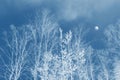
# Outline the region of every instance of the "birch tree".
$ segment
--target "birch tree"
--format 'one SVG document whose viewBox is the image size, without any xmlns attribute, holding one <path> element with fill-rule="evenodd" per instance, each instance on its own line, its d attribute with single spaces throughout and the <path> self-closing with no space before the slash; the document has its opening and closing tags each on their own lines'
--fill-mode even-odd
<svg viewBox="0 0 120 80">
<path fill-rule="evenodd" d="M 119 76 L 119 70 L 117 70 L 119 67 L 119 59 L 120 54 L 119 56 L 120 50 L 120 19 L 117 23 L 110 25 L 105 29 L 105 34 L 107 46 L 107 51 L 108 49 L 109 54 L 112 54 L 108 57 L 112 58 L 112 61 L 110 62 L 115 62 L 115 64 L 112 63 L 113 68 L 112 71 L 113 69 L 112 73 L 113 75 L 112 76 L 113 80 L 115 77 L 115 80 L 118 80 Z M 117 57 L 118 59 L 117 58 L 118 61 L 115 61 L 116 60 Z"/>
<path fill-rule="evenodd" d="M 115 80 L 119 80 L 120 78 L 120 60 L 118 59 L 116 59 L 114 64 L 114 68 L 113 73 L 114 71 L 114 78 Z"/>
<path fill-rule="evenodd" d="M 54 20 L 51 15 L 50 17 L 48 11 L 43 11 L 42 15 L 38 12 L 36 15 L 35 20 L 28 24 L 23 26 L 22 28 L 17 28 L 13 26 L 11 26 L 12 28 L 12 34 L 10 38 L 11 39 L 6 39 L 6 41 L 8 49 L 8 56 L 6 52 L 4 53 L 7 55 L 9 62 L 8 64 L 5 64 L 6 70 L 5 79 L 8 80 L 21 80 L 25 78 L 27 80 L 90 80 L 92 79 L 93 80 L 93 73 L 91 57 L 92 52 L 92 48 L 85 44 L 84 40 L 83 42 L 84 31 L 81 26 L 79 29 L 73 30 L 69 30 L 69 31 L 64 33 L 64 32 Z"/>
<path fill-rule="evenodd" d="M 87 49 L 84 43 L 83 41 L 82 43 L 82 36 L 85 34 L 82 34 L 83 31 L 81 26 L 80 28 L 78 28 L 79 33 L 78 31 L 77 33 L 75 29 L 75 32 L 70 31 L 68 32 L 64 35 L 62 35 L 62 30 L 60 30 L 61 34 L 61 54 L 62 66 L 61 70 L 62 68 L 61 72 L 62 70 L 61 74 L 62 72 L 62 79 L 60 80 L 78 80 L 76 79 L 80 80 L 82 79 L 86 80 L 90 79 L 88 77 L 87 66 L 85 66 L 86 62 L 86 57 L 85 57 L 88 53 L 89 55 L 89 50 L 87 53 Z"/>
<path fill-rule="evenodd" d="M 32 53 L 34 57 L 33 58 L 33 68 L 31 68 L 31 72 L 33 76 L 34 80 L 38 80 L 36 79 L 41 78 L 41 80 L 47 80 L 49 79 L 48 74 L 49 65 L 49 61 L 51 61 L 52 55 L 53 50 L 55 49 L 55 45 L 56 45 L 58 41 L 57 38 L 57 30 L 58 26 L 57 23 L 53 22 L 49 15 L 48 16 L 48 12 L 46 10 L 44 13 L 43 11 L 42 18 L 38 13 L 36 16 L 34 23 L 32 25 L 28 25 L 30 28 L 32 36 Z"/>
<path fill-rule="evenodd" d="M 87 71 L 84 67 L 86 61 L 85 60 L 85 50 L 83 45 L 85 45 L 80 41 L 81 39 L 81 37 L 78 38 L 78 36 L 75 37 L 74 34 L 72 34 L 72 31 L 66 32 L 66 34 L 64 34 L 62 30 L 57 24 L 58 23 L 52 22 L 52 21 L 48 14 L 48 13 L 45 12 L 41 18 L 38 14 L 35 20 L 34 24 L 29 25 L 32 36 L 32 41 L 31 46 L 32 44 L 32 49 L 31 54 L 33 54 L 32 62 L 31 73 L 33 77 L 34 80 L 40 79 L 43 80 L 57 80 L 55 79 L 62 80 L 74 80 L 76 79 L 75 76 L 79 77 L 79 79 L 85 79 L 87 80 L 86 75 L 87 75 Z M 71 37 L 73 37 L 74 35 L 74 38 Z M 85 76 L 80 76 L 83 75 Z"/>
<path fill-rule="evenodd" d="M 119 52 L 120 43 L 119 45 L 120 41 L 120 20 L 115 24 L 110 25 L 105 29 L 105 33 L 106 41 L 108 42 L 106 42 L 109 49 L 111 51 L 115 53 L 119 53 L 118 50 Z"/>
<path fill-rule="evenodd" d="M 18 29 L 13 25 L 11 25 L 11 31 L 9 35 L 11 36 L 9 37 L 7 33 L 6 36 L 5 40 L 7 45 L 6 49 L 2 50 L 4 51 L 4 55 L 8 58 L 6 58 L 2 60 L 6 62 L 5 64 L 4 62 L 4 68 L 2 68 L 7 70 L 5 70 L 4 79 L 7 80 L 17 80 L 21 78 L 21 76 L 25 75 L 24 72 L 26 65 L 27 59 L 26 59 L 28 55 L 28 43 L 30 40 L 29 30 L 28 32 L 26 27 L 22 27 L 20 30 L 20 28 Z M 7 62 L 5 60 L 5 59 L 9 61 Z"/>
</svg>

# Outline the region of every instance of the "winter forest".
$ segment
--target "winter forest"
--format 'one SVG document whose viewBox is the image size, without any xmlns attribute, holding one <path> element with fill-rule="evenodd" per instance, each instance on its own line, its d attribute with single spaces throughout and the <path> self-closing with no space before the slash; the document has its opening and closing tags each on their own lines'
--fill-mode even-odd
<svg viewBox="0 0 120 80">
<path fill-rule="evenodd" d="M 0 80 L 120 80 L 120 14 L 120 0 L 0 0 Z"/>
<path fill-rule="evenodd" d="M 0 47 L 0 59 L 0 80 L 120 80 L 120 72 L 119 68 L 120 68 L 119 52 L 120 28 L 120 22 L 117 23 L 113 25 L 109 25 L 105 30 L 104 32 L 106 44 L 107 45 L 105 49 L 101 50 L 97 50 L 93 49 L 89 43 L 86 43 L 83 39 L 86 34 L 87 34 L 88 30 L 81 26 L 78 27 L 68 31 L 69 32 L 64 32 L 63 30 L 53 18 L 49 13 L 48 11 L 43 11 L 41 17 L 37 12 L 34 20 L 33 20 L 28 24 L 18 27 L 11 25 L 10 28 L 11 30 L 8 32 L 3 32 L 4 38 L 4 46 Z"/>
</svg>

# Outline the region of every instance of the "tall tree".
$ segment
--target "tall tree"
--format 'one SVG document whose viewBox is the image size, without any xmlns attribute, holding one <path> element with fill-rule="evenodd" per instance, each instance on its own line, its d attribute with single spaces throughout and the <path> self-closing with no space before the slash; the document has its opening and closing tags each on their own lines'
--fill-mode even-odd
<svg viewBox="0 0 120 80">
<path fill-rule="evenodd" d="M 4 64 L 4 68 L 2 69 L 5 69 L 4 79 L 7 80 L 17 80 L 21 78 L 21 76 L 25 75 L 24 74 L 24 71 L 26 67 L 26 65 L 27 59 L 26 59 L 28 55 L 28 50 L 29 52 L 28 47 L 29 47 L 28 44 L 31 39 L 31 37 L 29 33 L 29 31 L 27 31 L 27 27 L 23 26 L 22 28 L 18 28 L 13 25 L 11 25 L 11 31 L 13 32 L 10 32 L 9 37 L 7 33 L 5 33 L 6 35 L 5 42 L 6 40 L 6 50 L 5 48 L 2 50 L 4 54 L 4 56 L 5 56 L 7 57 L 2 59 L 4 63 L 3 66 Z M 6 61 L 7 59 L 7 63 Z"/>
</svg>

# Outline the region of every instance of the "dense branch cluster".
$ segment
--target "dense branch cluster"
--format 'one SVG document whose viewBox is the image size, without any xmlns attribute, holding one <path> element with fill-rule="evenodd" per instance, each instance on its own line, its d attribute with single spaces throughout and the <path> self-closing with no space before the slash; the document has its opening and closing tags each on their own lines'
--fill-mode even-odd
<svg viewBox="0 0 120 80">
<path fill-rule="evenodd" d="M 82 27 L 80 27 L 73 31 L 71 30 L 65 33 L 63 31 L 55 21 L 49 16 L 48 12 L 44 12 L 41 17 L 38 13 L 36 16 L 35 20 L 31 23 L 27 25 L 25 25 L 21 27 L 16 27 L 13 25 L 11 25 L 11 33 L 9 37 L 7 33 L 5 33 L 6 38 L 5 40 L 6 44 L 7 44 L 5 48 L 0 48 L 2 54 L 0 58 L 1 58 L 1 64 L 3 64 L 0 69 L 2 69 L 0 73 L 0 79 L 5 80 L 115 80 L 119 80 L 120 75 L 120 71 L 116 71 L 120 68 L 120 63 L 116 61 L 114 65 L 115 65 L 113 70 L 112 72 L 115 76 L 113 79 L 109 76 L 111 72 L 108 69 L 110 63 L 107 63 L 106 60 L 109 60 L 108 57 L 104 57 L 110 55 L 111 51 L 107 50 L 103 50 L 97 51 L 93 50 L 89 45 L 85 44 L 82 40 L 84 34 L 81 34 L 85 32 L 83 32 Z M 106 30 L 105 32 L 108 42 L 115 42 L 113 43 L 119 46 L 119 35 L 120 33 L 118 32 L 120 30 L 119 25 L 117 28 L 113 27 L 112 28 L 108 27 L 109 30 Z M 118 34 L 113 38 L 114 34 Z M 114 31 L 116 28 L 118 31 Z M 110 48 L 112 50 L 113 48 L 114 47 Z M 107 45 L 111 45 L 113 44 L 109 44 Z"/>
</svg>

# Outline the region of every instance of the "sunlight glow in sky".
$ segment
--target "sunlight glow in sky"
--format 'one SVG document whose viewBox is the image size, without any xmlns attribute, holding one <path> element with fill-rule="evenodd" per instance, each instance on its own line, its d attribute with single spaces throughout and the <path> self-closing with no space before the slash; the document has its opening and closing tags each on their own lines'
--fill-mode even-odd
<svg viewBox="0 0 120 80">
<path fill-rule="evenodd" d="M 99 26 L 95 26 L 95 30 L 98 31 L 99 30 Z"/>
</svg>

